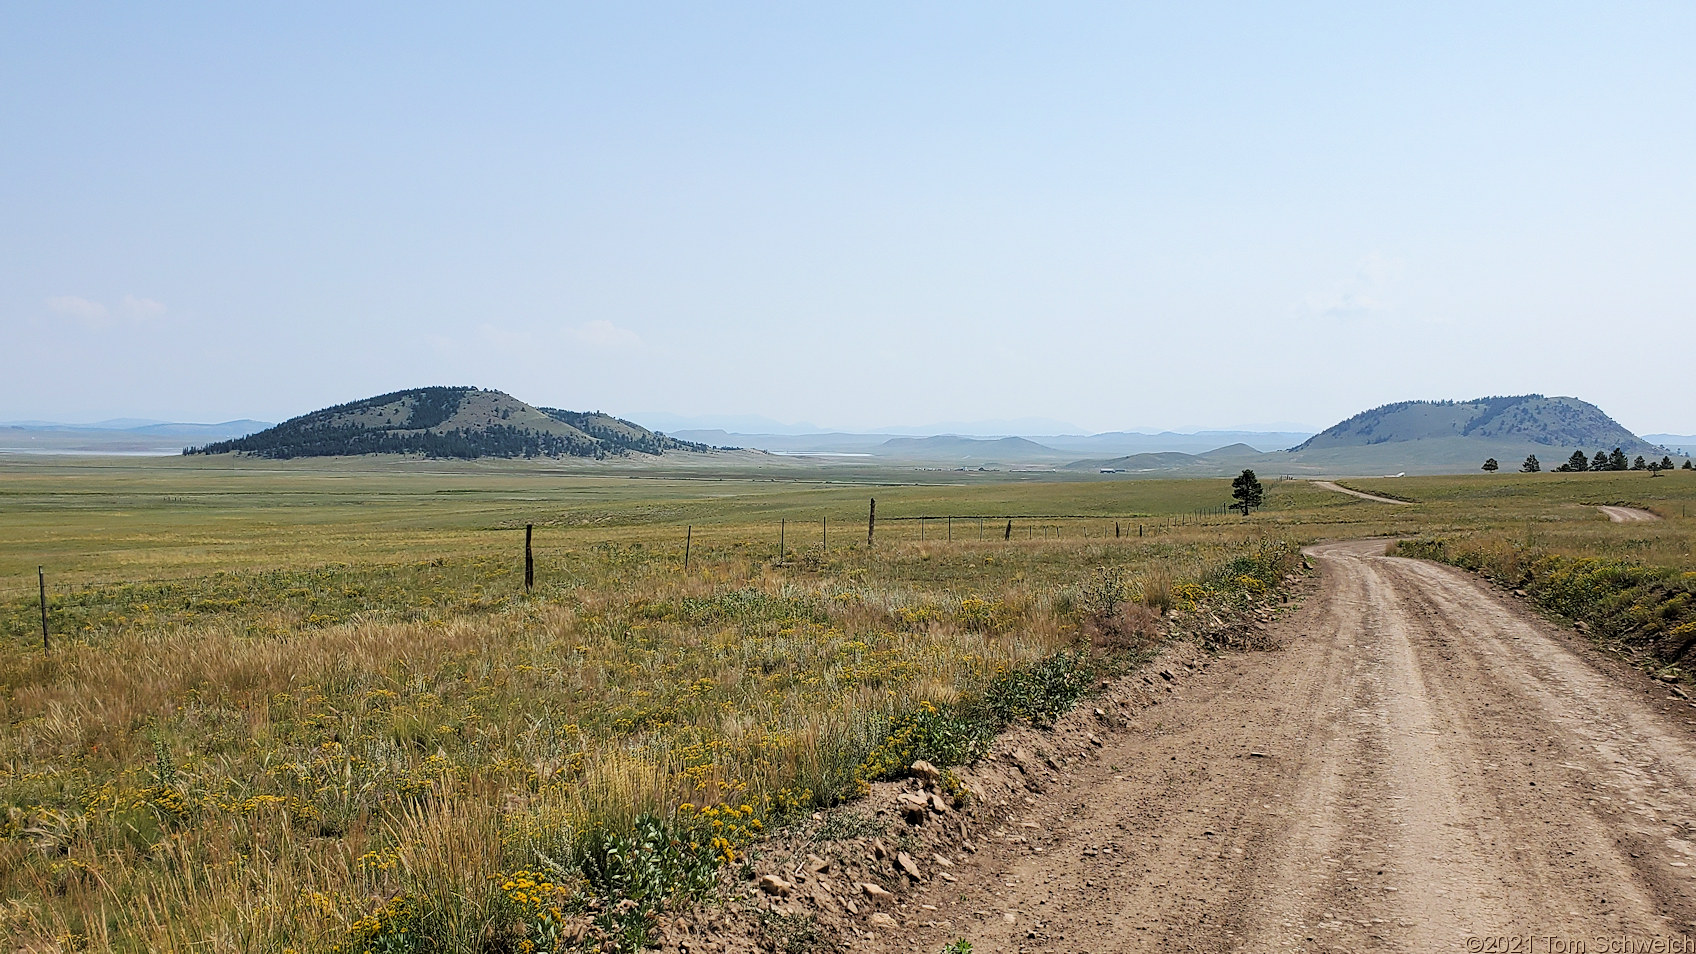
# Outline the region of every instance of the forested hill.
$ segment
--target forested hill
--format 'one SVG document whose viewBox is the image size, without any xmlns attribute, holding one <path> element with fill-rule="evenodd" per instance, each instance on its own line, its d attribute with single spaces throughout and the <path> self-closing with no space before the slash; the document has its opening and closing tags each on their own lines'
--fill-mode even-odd
<svg viewBox="0 0 1696 954">
<path fill-rule="evenodd" d="M 245 437 L 185 449 L 184 454 L 236 453 L 275 459 L 373 454 L 398 454 L 467 459 L 486 457 L 574 457 L 601 458 L 633 454 L 658 455 L 670 452 L 707 452 L 708 445 L 680 441 L 604 413 L 536 408 L 499 391 L 465 387 L 429 387 L 394 392 L 315 411 Z"/>
<path fill-rule="evenodd" d="M 1295 448 L 1294 452 L 1452 438 L 1476 438 L 1481 443 L 1535 444 L 1561 448 L 1622 448 L 1627 455 L 1661 451 L 1638 437 L 1593 405 L 1573 397 L 1546 397 L 1536 394 L 1483 398 L 1467 401 L 1412 401 L 1386 405 L 1357 414 L 1321 432 Z"/>
</svg>

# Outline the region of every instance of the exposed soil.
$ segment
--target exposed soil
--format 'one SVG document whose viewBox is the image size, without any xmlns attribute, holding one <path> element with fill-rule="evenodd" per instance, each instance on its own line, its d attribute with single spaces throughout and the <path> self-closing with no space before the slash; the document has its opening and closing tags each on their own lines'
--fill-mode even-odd
<svg viewBox="0 0 1696 954">
<path fill-rule="evenodd" d="M 781 894 L 746 888 L 757 916 L 852 950 L 936 952 L 958 937 L 972 942 L 974 954 L 1021 951 L 1533 951 L 1533 947 L 1469 947 L 1471 937 L 1552 938 L 1651 941 L 1696 930 L 1696 706 L 1454 567 L 1384 556 L 1381 541 L 1315 546 L 1316 591 L 1267 629 L 1283 649 L 1210 657 L 1187 642 L 1078 710 L 1051 733 L 1024 729 L 1003 737 L 990 757 L 960 774 L 972 797 L 913 810 L 924 783 L 885 786 L 851 811 L 884 834 L 824 841 L 800 836 L 759 862 L 788 880 Z M 727 921 L 680 924 L 667 943 L 675 951 L 784 947 L 781 935 L 752 936 Z"/>
<path fill-rule="evenodd" d="M 1597 508 L 1608 517 L 1610 521 L 1618 523 L 1653 521 L 1661 519 L 1658 515 L 1648 511 L 1635 508 L 1620 506 L 1601 506 Z"/>
<path fill-rule="evenodd" d="M 1331 481 L 1319 480 L 1313 480 L 1314 484 L 1319 487 L 1363 499 L 1387 504 L 1406 505 L 1409 501 L 1399 500 L 1392 498 L 1375 495 L 1351 489 Z"/>
</svg>

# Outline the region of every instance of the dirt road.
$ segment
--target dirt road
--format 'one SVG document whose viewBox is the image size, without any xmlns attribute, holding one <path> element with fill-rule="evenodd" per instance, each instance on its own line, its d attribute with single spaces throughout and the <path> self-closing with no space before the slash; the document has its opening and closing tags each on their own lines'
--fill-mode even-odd
<svg viewBox="0 0 1696 954">
<path fill-rule="evenodd" d="M 1524 611 L 1514 600 L 1453 568 L 1382 556 L 1382 544 L 1353 542 L 1314 549 L 1320 589 L 1277 627 L 1289 644 L 1280 651 L 1227 656 L 1193 675 L 1180 672 L 1169 695 L 1103 742 L 1099 757 L 1070 762 L 947 880 L 933 880 L 908 900 L 897 928 L 864 940 L 883 950 L 934 952 L 957 937 L 972 941 L 974 954 L 1021 951 L 1269 951 L 1528 952 L 1611 949 L 1600 945 L 1696 933 L 1696 713 L 1688 703 Z"/>
<path fill-rule="evenodd" d="M 1314 484 L 1319 487 L 1365 500 L 1396 505 L 1404 505 L 1410 502 L 1371 494 L 1351 489 L 1331 481 L 1315 480 Z"/>
<path fill-rule="evenodd" d="M 1635 508 L 1620 506 L 1599 506 L 1599 510 L 1608 517 L 1610 521 L 1621 523 L 1632 522 L 1655 521 L 1660 519 L 1657 515 L 1651 512 Z"/>
</svg>

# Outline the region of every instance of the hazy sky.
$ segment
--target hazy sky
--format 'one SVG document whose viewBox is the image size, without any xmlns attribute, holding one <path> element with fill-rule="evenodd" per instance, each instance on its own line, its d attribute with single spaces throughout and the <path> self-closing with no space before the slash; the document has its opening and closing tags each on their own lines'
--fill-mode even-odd
<svg viewBox="0 0 1696 954">
<path fill-rule="evenodd" d="M 620 413 L 750 414 L 843 427 L 989 418 L 1052 417 L 1088 428 L 1304 422 L 1320 426 L 1386 401 L 1536 391 L 1591 399 L 1637 432 L 1696 432 L 1688 368 L 1696 293 L 1696 4 L 1071 4 L 638 4 L 428 7 L 422 4 L 5 4 L 0 21 L 0 419 L 281 419 L 328 404 L 426 383 L 495 386 L 533 403 Z"/>
</svg>

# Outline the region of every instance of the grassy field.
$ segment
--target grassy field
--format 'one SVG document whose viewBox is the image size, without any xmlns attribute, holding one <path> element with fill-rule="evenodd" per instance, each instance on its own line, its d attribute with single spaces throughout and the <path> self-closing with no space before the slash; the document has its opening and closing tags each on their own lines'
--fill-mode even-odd
<svg viewBox="0 0 1696 954">
<path fill-rule="evenodd" d="M 1268 482 L 1268 507 L 1247 520 L 1209 515 L 1228 499 L 1228 480 L 1149 481 L 890 471 L 845 482 L 828 470 L 676 474 L 555 472 L 544 466 L 277 464 L 10 458 L 0 464 L 0 894 L 0 928 L 39 950 L 531 950 L 583 928 L 580 945 L 612 951 L 638 946 L 652 912 L 703 893 L 773 825 L 843 799 L 921 758 L 958 765 L 1007 722 L 1051 719 L 1099 676 L 1139 659 L 1162 612 L 1262 599 L 1277 586 L 1299 542 L 1374 535 L 1590 555 L 1687 571 L 1696 475 L 1585 474 L 1350 481 L 1417 501 L 1394 508 L 1295 482 Z M 1650 524 L 1610 525 L 1593 507 L 1601 502 L 1648 506 L 1669 519 Z M 50 570 L 53 650 L 41 652 L 35 566 Z M 523 525 L 536 525 L 537 587 L 523 589 Z M 865 545 L 868 498 L 877 497 L 877 546 Z"/>
</svg>

